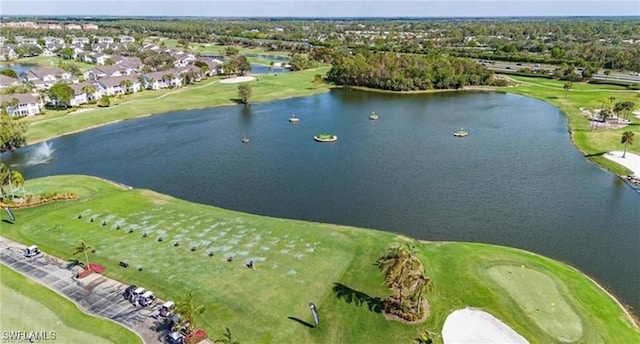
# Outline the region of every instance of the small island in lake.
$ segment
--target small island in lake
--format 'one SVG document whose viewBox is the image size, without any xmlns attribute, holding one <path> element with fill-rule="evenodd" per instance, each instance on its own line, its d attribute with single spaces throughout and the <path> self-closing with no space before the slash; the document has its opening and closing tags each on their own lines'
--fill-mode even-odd
<svg viewBox="0 0 640 344">
<path fill-rule="evenodd" d="M 337 140 L 337 136 L 329 133 L 319 133 L 321 134 L 316 134 L 313 139 L 319 142 L 334 142 Z"/>
<path fill-rule="evenodd" d="M 462 129 L 454 133 L 454 136 L 457 137 L 464 137 L 468 136 L 469 133 L 466 131 L 465 131 L 461 128 Z"/>
</svg>

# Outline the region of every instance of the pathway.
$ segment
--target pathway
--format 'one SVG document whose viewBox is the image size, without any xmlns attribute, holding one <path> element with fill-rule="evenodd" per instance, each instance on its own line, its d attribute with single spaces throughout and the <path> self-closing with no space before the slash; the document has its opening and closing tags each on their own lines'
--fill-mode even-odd
<svg viewBox="0 0 640 344">
<path fill-rule="evenodd" d="M 135 332 L 143 339 L 144 343 L 164 343 L 164 332 L 157 330 L 163 328 L 162 322 L 151 317 L 156 307 L 148 308 L 137 308 L 123 297 L 123 292 L 128 286 L 98 274 L 93 274 L 82 279 L 73 278 L 74 273 L 66 269 L 67 262 L 46 254 L 38 257 L 30 258 L 24 257 L 23 252 L 26 246 L 0 236 L 0 262 L 13 269 L 46 286 L 76 303 L 80 309 L 87 313 L 107 318 L 126 326 Z M 163 302 L 158 300 L 157 305 Z"/>
</svg>

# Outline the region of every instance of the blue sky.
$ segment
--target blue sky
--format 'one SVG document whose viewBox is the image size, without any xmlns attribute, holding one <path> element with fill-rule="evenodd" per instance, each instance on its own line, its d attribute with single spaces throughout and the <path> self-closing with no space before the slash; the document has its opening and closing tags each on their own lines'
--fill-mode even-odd
<svg viewBox="0 0 640 344">
<path fill-rule="evenodd" d="M 375 0 L 293 0 L 283 1 L 261 0 L 241 0 L 237 1 L 221 0 L 180 1 L 176 0 L 138 0 L 128 1 L 106 0 L 2 0 L 0 4 L 0 15 L 60 15 L 171 16 L 196 16 L 219 17 L 237 16 L 252 17 L 392 17 L 397 16 L 424 17 L 475 17 L 498 16 L 596 16 L 621 15 L 640 16 L 640 0 L 605 0 L 595 1 L 573 0 L 438 0 L 379 1 Z"/>
</svg>

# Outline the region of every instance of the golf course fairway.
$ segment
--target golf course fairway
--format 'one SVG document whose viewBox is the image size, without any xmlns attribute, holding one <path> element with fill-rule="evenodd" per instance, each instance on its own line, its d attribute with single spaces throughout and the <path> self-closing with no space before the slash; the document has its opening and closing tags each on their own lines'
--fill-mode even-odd
<svg viewBox="0 0 640 344">
<path fill-rule="evenodd" d="M 576 343 L 640 343 L 640 333 L 619 304 L 589 278 L 570 266 L 526 251 L 486 244 L 447 242 L 420 242 L 394 233 L 343 226 L 257 216 L 184 201 L 148 190 L 126 188 L 94 177 L 70 175 L 27 180 L 25 192 L 36 194 L 47 192 L 76 193 L 78 198 L 14 211 L 16 223 L 1 222 L 1 235 L 27 245 L 37 244 L 45 253 L 65 259 L 74 259 L 72 252 L 81 239 L 93 248 L 88 260 L 106 266 L 105 275 L 125 283 L 143 286 L 165 300 L 180 300 L 191 291 L 206 310 L 198 316 L 199 324 L 213 339 L 221 338 L 226 326 L 232 331 L 234 339 L 243 343 L 410 343 L 425 330 L 433 333 L 435 342 L 443 342 L 439 334 L 446 318 L 453 310 L 471 307 L 489 312 L 532 343 L 554 343 L 569 340 Z M 374 263 L 390 245 L 412 243 L 433 284 L 426 296 L 429 303 L 429 316 L 426 322 L 414 325 L 387 320 L 379 311 L 379 303 L 391 293 Z M 311 327 L 310 301 L 316 305 L 320 319 L 319 327 Z M 542 318 L 559 311 L 552 325 Z M 252 270 L 244 265 L 251 260 L 256 264 Z M 128 269 L 118 265 L 121 260 L 129 263 Z"/>
</svg>

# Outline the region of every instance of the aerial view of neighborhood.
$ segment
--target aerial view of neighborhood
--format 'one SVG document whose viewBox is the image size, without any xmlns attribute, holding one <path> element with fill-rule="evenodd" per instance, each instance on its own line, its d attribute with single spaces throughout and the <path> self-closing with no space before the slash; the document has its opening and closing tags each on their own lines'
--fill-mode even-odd
<svg viewBox="0 0 640 344">
<path fill-rule="evenodd" d="M 388 343 L 427 344 L 640 343 L 640 1 L 601 1 L 378 0 L 150 1 L 5 0 L 0 7 L 0 343 L 152 343 L 179 344 Z"/>
</svg>

